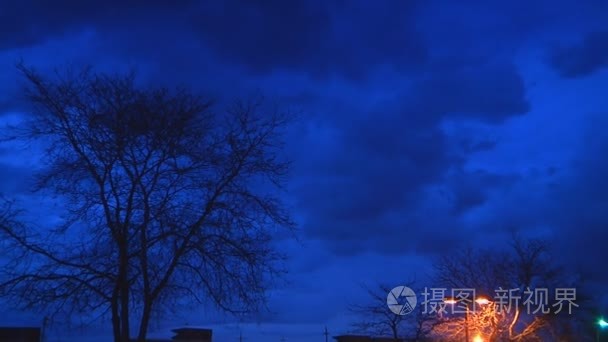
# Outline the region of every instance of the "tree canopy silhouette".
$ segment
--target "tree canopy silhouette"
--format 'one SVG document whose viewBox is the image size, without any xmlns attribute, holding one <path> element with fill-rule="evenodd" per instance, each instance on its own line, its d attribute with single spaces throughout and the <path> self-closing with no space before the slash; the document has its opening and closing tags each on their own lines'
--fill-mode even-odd
<svg viewBox="0 0 608 342">
<path fill-rule="evenodd" d="M 257 310 L 272 279 L 281 272 L 281 255 L 273 246 L 273 235 L 277 228 L 291 228 L 293 224 L 277 190 L 284 185 L 289 164 L 282 156 L 282 131 L 288 123 L 288 117 L 275 111 L 266 112 L 260 101 L 237 101 L 224 112 L 202 97 L 186 89 L 149 88 L 138 85 L 133 74 L 98 74 L 89 68 L 75 71 L 62 71 L 49 78 L 24 65 L 18 65 L 28 84 L 26 94 L 33 109 L 24 122 L 11 130 L 11 138 L 43 143 L 46 148 L 42 170 L 37 176 L 36 191 L 56 196 L 66 209 L 61 222 L 51 230 L 43 231 L 17 219 L 20 207 L 6 206 L 0 224 L 1 240 L 8 253 L 3 264 L 0 293 L 22 308 L 38 307 L 52 314 L 67 313 L 108 314 L 111 318 L 115 341 L 127 341 L 131 334 L 129 328 L 133 320 L 138 324 L 137 339 L 144 341 L 152 314 L 172 307 L 174 303 L 201 302 L 209 299 L 222 309 L 234 313 L 244 313 Z"/>
<path fill-rule="evenodd" d="M 479 249 L 467 248 L 440 258 L 435 262 L 435 282 L 447 289 L 474 289 L 476 298 L 488 299 L 487 303 L 479 304 L 475 302 L 475 298 L 454 299 L 460 310 L 466 309 L 466 314 L 452 314 L 451 310 L 446 310 L 448 314 L 442 317 L 434 327 L 435 337 L 456 340 L 464 338 L 467 329 L 471 338 L 477 333 L 491 341 L 522 341 L 573 340 L 568 334 L 573 331 L 579 331 L 578 339 L 583 337 L 585 321 L 589 321 L 589 298 L 584 288 L 579 285 L 575 308 L 570 312 L 568 308 L 558 313 L 554 296 L 556 289 L 577 289 L 578 274 L 566 274 L 563 266 L 558 263 L 552 254 L 549 241 L 535 238 L 524 238 L 514 234 L 506 250 L 495 249 Z"/>
</svg>

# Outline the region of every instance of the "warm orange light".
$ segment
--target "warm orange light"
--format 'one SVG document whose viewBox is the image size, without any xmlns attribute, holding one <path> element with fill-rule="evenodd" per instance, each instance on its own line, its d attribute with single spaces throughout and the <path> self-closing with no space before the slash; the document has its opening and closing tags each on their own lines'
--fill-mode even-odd
<svg viewBox="0 0 608 342">
<path fill-rule="evenodd" d="M 480 305 L 486 305 L 490 303 L 491 302 L 489 299 L 482 297 L 480 297 L 475 299 L 475 302 Z M 458 303 L 458 300 L 449 297 L 444 299 L 444 303 L 453 305 Z"/>
<path fill-rule="evenodd" d="M 490 300 L 486 298 L 482 297 L 480 297 L 475 300 L 477 304 L 481 305 L 485 305 L 490 303 Z"/>
<path fill-rule="evenodd" d="M 477 334 L 479 335 L 477 335 L 473 338 L 473 342 L 484 342 L 483 337 L 482 339 L 481 335 Z"/>
<path fill-rule="evenodd" d="M 453 305 L 458 303 L 457 302 L 455 299 L 451 298 L 445 298 L 444 301 L 444 303 Z"/>
</svg>

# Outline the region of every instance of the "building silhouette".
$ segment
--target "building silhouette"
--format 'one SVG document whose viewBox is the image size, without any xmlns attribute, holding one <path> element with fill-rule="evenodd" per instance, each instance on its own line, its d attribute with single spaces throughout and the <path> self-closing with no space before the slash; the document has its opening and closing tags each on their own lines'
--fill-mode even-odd
<svg viewBox="0 0 608 342">
<path fill-rule="evenodd" d="M 197 328 L 189 327 L 185 327 L 183 328 L 174 329 L 172 330 L 176 335 L 172 337 L 172 341 L 179 342 L 212 342 L 212 329 Z"/>
<path fill-rule="evenodd" d="M 0 327 L 0 341 L 21 342 L 40 342 L 42 339 L 42 329 L 37 327 Z"/>
</svg>

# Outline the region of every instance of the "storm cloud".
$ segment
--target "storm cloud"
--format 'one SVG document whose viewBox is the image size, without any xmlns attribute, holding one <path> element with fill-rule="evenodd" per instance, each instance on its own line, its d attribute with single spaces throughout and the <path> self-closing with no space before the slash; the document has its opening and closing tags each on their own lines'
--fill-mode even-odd
<svg viewBox="0 0 608 342">
<path fill-rule="evenodd" d="M 213 1 L 14 1 L 0 3 L 0 120 L 24 113 L 19 77 L 13 66 L 20 59 L 46 72 L 64 64 L 92 64 L 97 70 L 137 70 L 140 82 L 164 86 L 187 85 L 220 102 L 256 93 L 299 113 L 299 120 L 290 128 L 285 151 L 294 161 L 287 195 L 298 221 L 301 244 L 280 242 L 291 259 L 290 285 L 278 290 L 283 296 L 300 291 L 307 304 L 296 320 L 314 322 L 318 317 L 313 307 L 332 302 L 336 307 L 324 307 L 322 314 L 328 320 L 344 315 L 344 300 L 331 297 L 345 280 L 375 279 L 385 265 L 424 266 L 436 256 L 481 240 L 487 246 L 500 245 L 512 230 L 551 239 L 565 263 L 583 272 L 590 282 L 608 281 L 608 274 L 594 266 L 594 260 L 608 258 L 602 245 L 606 240 L 608 151 L 607 114 L 608 60 L 608 10 L 604 1 L 516 2 L 497 1 L 454 3 L 442 1 L 247 1 L 243 0 Z M 28 151 L 0 152 L 0 192 L 22 194 L 32 164 L 23 157 Z M 270 304 L 278 314 L 260 316 L 260 320 L 289 321 L 288 309 L 278 299 Z M 317 284 L 316 277 L 323 277 L 324 285 Z M 288 302 L 296 307 L 296 296 Z"/>
</svg>

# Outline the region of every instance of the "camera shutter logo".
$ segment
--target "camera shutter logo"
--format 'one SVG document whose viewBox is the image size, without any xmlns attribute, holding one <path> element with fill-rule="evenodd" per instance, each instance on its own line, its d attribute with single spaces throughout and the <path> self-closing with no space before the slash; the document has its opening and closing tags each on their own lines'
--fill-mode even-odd
<svg viewBox="0 0 608 342">
<path fill-rule="evenodd" d="M 387 300 L 387 304 L 390 310 L 397 315 L 406 315 L 412 312 L 415 308 L 417 303 L 417 299 L 416 295 L 413 290 L 408 287 L 404 286 L 399 286 L 394 288 L 388 293 Z"/>
</svg>

